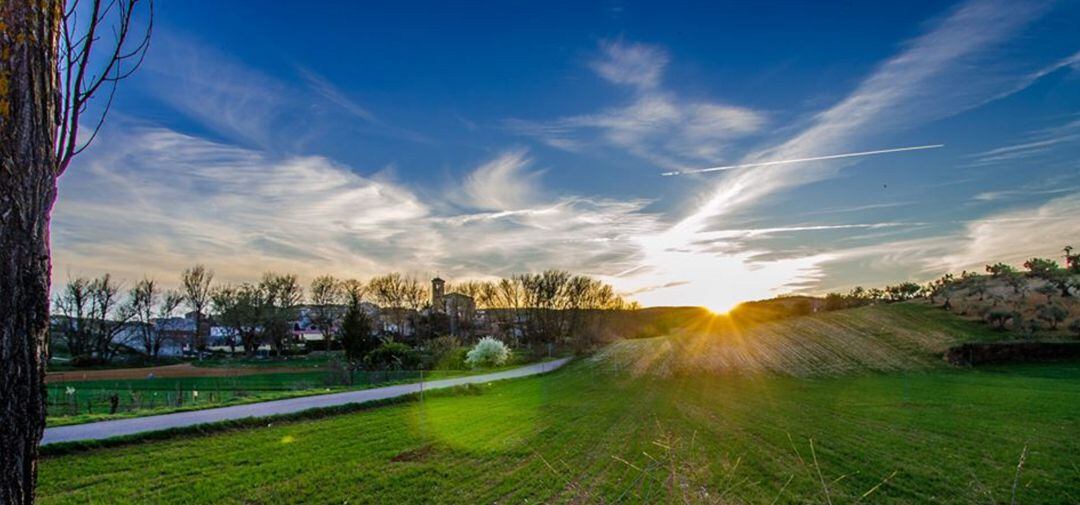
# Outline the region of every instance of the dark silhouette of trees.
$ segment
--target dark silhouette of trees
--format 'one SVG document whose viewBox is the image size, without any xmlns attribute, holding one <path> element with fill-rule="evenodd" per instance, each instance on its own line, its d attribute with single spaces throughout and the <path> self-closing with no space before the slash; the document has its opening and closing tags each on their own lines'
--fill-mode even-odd
<svg viewBox="0 0 1080 505">
<path fill-rule="evenodd" d="M 348 297 L 348 307 L 342 320 L 339 331 L 339 337 L 347 359 L 352 369 L 361 365 L 364 359 L 377 345 L 377 340 L 372 337 L 372 325 L 368 314 L 362 308 L 362 291 L 353 289 L 346 292 Z"/>
</svg>

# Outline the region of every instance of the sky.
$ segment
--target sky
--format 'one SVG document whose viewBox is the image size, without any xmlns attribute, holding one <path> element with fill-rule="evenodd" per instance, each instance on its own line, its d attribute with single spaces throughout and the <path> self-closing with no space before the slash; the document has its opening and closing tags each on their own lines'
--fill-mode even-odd
<svg viewBox="0 0 1080 505">
<path fill-rule="evenodd" d="M 988 262 L 1058 256 L 1067 243 L 1080 241 L 1080 3 L 977 0 L 956 3 L 912 2 L 647 3 L 643 2 L 402 2 L 384 6 L 348 2 L 191 2 L 156 2 L 152 43 L 143 66 L 120 89 L 103 130 L 61 178 L 52 224 L 54 283 L 107 272 L 130 282 L 146 276 L 175 285 L 182 269 L 198 262 L 211 267 L 221 282 L 252 280 L 265 271 L 361 278 L 397 271 L 461 281 L 557 268 L 599 277 L 642 305 L 702 305 L 721 312 L 741 301 L 792 293 L 816 294 L 981 269 Z M 937 144 L 941 148 L 670 176 L 666 172 Z"/>
</svg>

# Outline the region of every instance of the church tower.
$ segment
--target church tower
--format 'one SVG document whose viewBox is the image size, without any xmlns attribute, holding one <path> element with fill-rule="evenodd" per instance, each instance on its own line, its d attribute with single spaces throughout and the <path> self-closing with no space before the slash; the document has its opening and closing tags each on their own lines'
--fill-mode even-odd
<svg viewBox="0 0 1080 505">
<path fill-rule="evenodd" d="M 435 277 L 432 281 L 431 291 L 432 301 L 431 299 L 432 310 L 440 313 L 445 311 L 444 297 L 445 281 L 439 277 Z"/>
</svg>

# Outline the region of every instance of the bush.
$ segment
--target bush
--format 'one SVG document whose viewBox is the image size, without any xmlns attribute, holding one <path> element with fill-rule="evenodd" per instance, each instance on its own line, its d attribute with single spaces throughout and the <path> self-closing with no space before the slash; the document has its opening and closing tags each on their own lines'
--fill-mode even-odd
<svg viewBox="0 0 1080 505">
<path fill-rule="evenodd" d="M 426 368 L 446 370 L 457 370 L 466 368 L 465 362 L 466 352 L 458 338 L 451 336 L 443 336 L 428 341 L 424 346 L 424 364 Z"/>
<path fill-rule="evenodd" d="M 418 364 L 417 356 L 411 347 L 403 343 L 395 342 L 391 340 L 387 340 L 378 347 L 367 354 L 364 360 L 368 367 L 374 369 L 392 369 L 399 370 L 416 368 Z"/>
<path fill-rule="evenodd" d="M 1022 265 L 1029 271 L 1030 276 L 1047 278 L 1057 272 L 1060 268 L 1056 261 L 1043 258 L 1031 258 Z"/>
<path fill-rule="evenodd" d="M 1003 309 L 991 309 L 986 312 L 984 318 L 998 329 L 1004 329 L 1005 323 L 1011 319 L 1014 319 L 1014 313 Z"/>
<path fill-rule="evenodd" d="M 1056 330 L 1058 324 L 1065 320 L 1068 315 L 1068 311 L 1062 307 L 1055 305 L 1044 305 L 1039 308 L 1037 312 L 1038 317 L 1043 320 L 1048 322 L 1051 330 Z"/>
<path fill-rule="evenodd" d="M 1080 318 L 1074 320 L 1070 323 L 1068 327 L 1069 331 L 1073 333 L 1077 338 L 1080 338 Z"/>
<path fill-rule="evenodd" d="M 472 368 L 491 366 L 498 366 L 504 364 L 507 360 L 509 356 L 509 350 L 503 342 L 491 337 L 483 337 L 468 353 L 465 361 Z"/>
</svg>

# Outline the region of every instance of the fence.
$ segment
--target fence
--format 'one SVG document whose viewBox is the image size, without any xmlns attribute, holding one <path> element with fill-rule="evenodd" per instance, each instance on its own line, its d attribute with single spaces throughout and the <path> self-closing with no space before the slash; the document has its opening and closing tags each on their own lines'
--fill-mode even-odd
<svg viewBox="0 0 1080 505">
<path fill-rule="evenodd" d="M 47 384 L 47 408 L 49 417 L 59 418 L 88 414 L 115 414 L 158 409 L 165 410 L 198 408 L 283 398 L 316 393 L 368 388 L 399 383 L 414 382 L 427 378 L 433 373 L 415 370 L 355 371 L 324 369 L 315 371 L 259 374 L 219 377 L 156 378 L 59 382 Z M 434 372 L 440 377 L 453 376 L 456 372 Z"/>
</svg>

